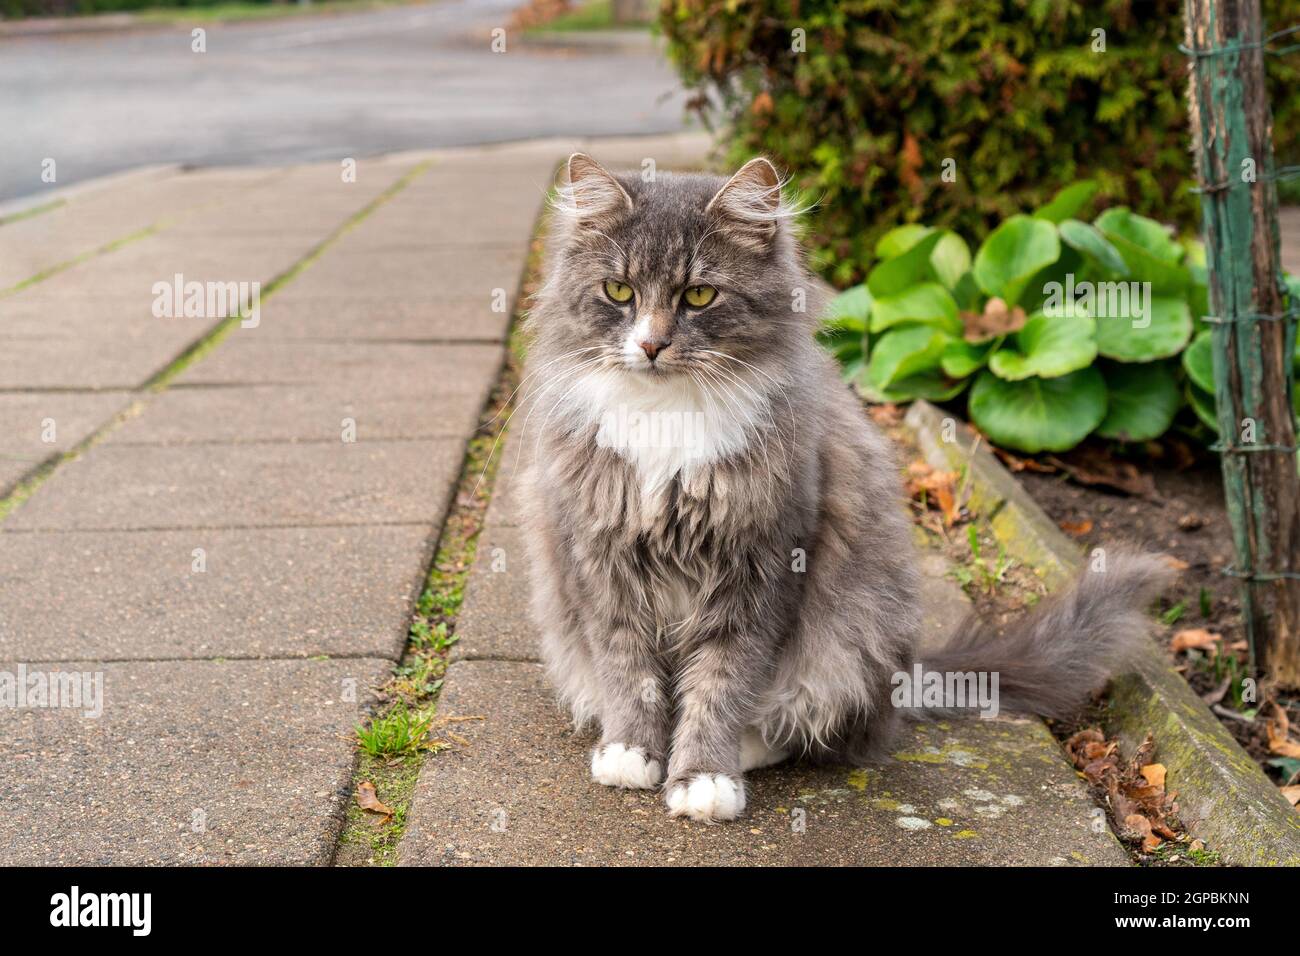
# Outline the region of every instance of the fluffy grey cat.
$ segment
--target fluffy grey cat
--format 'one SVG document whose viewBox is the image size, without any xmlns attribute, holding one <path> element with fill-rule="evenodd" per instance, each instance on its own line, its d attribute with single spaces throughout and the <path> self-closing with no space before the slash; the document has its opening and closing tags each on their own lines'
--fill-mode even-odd
<svg viewBox="0 0 1300 956">
<path fill-rule="evenodd" d="M 550 675 L 578 724 L 600 728 L 590 768 L 595 782 L 614 787 L 663 788 L 669 813 L 704 821 L 732 820 L 745 810 L 744 771 L 796 756 L 858 764 L 880 757 L 907 712 L 891 703 L 892 676 L 912 669 L 920 622 L 920 583 L 894 455 L 812 336 L 827 290 L 807 271 L 773 165 L 753 159 L 729 180 L 707 175 L 614 176 L 584 154 L 573 155 L 557 205 L 548 276 L 531 316 L 528 410 L 521 439 L 530 458 L 520 488 L 530 541 L 534 610 Z M 1074 590 L 1040 606 L 1002 637 L 969 620 L 926 670 L 997 672 L 1003 708 L 1056 716 L 1075 710 L 1145 635 L 1143 608 L 1164 581 L 1164 565 L 1151 557 L 1116 555 L 1105 573 L 1086 573 Z"/>
</svg>

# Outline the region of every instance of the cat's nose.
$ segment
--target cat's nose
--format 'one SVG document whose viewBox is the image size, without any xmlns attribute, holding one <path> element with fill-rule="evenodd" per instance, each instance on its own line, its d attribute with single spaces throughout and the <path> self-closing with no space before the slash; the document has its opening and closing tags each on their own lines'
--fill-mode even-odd
<svg viewBox="0 0 1300 956">
<path fill-rule="evenodd" d="M 670 345 L 671 340 L 664 338 L 653 338 L 644 340 L 639 343 L 640 347 L 647 356 L 649 360 L 653 362 L 657 355 Z"/>
</svg>

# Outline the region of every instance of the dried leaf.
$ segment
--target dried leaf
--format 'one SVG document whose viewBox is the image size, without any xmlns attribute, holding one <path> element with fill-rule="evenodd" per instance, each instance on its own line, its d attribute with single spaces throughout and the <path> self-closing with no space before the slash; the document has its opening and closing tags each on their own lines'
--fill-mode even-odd
<svg viewBox="0 0 1300 956">
<path fill-rule="evenodd" d="M 1155 763 L 1157 764 L 1149 764 L 1140 768 L 1141 774 L 1152 788 L 1164 788 L 1167 770 L 1163 764 Z"/>
<path fill-rule="evenodd" d="M 908 468 L 909 478 L 907 483 L 908 497 L 925 502 L 929 506 L 938 508 L 942 515 L 946 526 L 950 527 L 960 516 L 960 504 L 957 499 L 956 484 L 958 473 L 954 471 L 939 471 L 922 461 L 913 461 Z"/>
<path fill-rule="evenodd" d="M 1143 852 L 1149 853 L 1153 851 L 1162 843 L 1161 839 L 1152 832 L 1151 822 L 1143 815 L 1135 813 L 1124 817 L 1124 828 L 1131 833 L 1135 839 L 1141 839 Z"/>
<path fill-rule="evenodd" d="M 1004 300 L 998 297 L 992 297 L 987 302 L 982 313 L 963 311 L 960 316 L 964 326 L 963 336 L 966 341 L 976 343 L 987 341 L 998 336 L 1019 331 L 1025 324 L 1027 317 L 1024 309 L 1018 306 L 1010 309 Z"/>
<path fill-rule="evenodd" d="M 381 802 L 378 797 L 373 783 L 369 781 L 362 781 L 358 785 L 355 797 L 357 804 L 361 809 L 383 815 L 383 819 L 377 821 L 377 825 L 383 825 L 390 821 L 394 812 L 393 809 Z"/>
<path fill-rule="evenodd" d="M 1092 531 L 1094 524 L 1091 519 L 1084 519 L 1077 522 L 1064 521 L 1059 523 L 1060 528 L 1068 534 L 1078 537 L 1086 535 Z"/>
<path fill-rule="evenodd" d="M 1209 631 L 1203 628 L 1184 629 L 1175 633 L 1170 645 L 1170 650 L 1175 653 L 1192 648 L 1201 649 L 1215 648 L 1222 639 L 1221 634 Z"/>
<path fill-rule="evenodd" d="M 771 94 L 765 90 L 760 92 L 754 99 L 751 105 L 751 111 L 753 115 L 758 116 L 769 114 L 773 111 L 774 107 L 773 99 Z"/>
<path fill-rule="evenodd" d="M 1273 709 L 1274 716 L 1266 725 L 1266 730 L 1269 752 L 1283 757 L 1300 758 L 1300 745 L 1288 739 L 1289 735 L 1289 720 L 1284 709 L 1275 705 Z"/>
<path fill-rule="evenodd" d="M 1286 786 L 1279 788 L 1281 793 L 1293 807 L 1300 807 L 1300 785 L 1294 785 L 1292 786 Z"/>
<path fill-rule="evenodd" d="M 1140 470 L 1131 462 L 1115 458 L 1102 446 L 1084 444 L 1062 457 L 1050 456 L 1048 460 L 1063 470 L 1073 479 L 1082 484 L 1108 487 L 1136 497 L 1153 499 L 1157 497 L 1153 476 Z"/>
</svg>

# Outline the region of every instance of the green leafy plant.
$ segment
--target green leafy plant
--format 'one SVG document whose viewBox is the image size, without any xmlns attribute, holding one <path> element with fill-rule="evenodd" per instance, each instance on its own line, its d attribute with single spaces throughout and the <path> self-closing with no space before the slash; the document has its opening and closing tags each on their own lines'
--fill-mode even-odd
<svg viewBox="0 0 1300 956">
<path fill-rule="evenodd" d="M 1190 228 L 1198 224 L 1186 103 L 1187 58 L 1177 47 L 1184 40 L 1183 0 L 850 0 L 663 0 L 660 23 L 679 71 L 708 123 L 720 127 L 733 165 L 759 154 L 769 156 L 816 205 L 808 223 L 808 240 L 828 278 L 841 288 L 862 280 L 880 238 L 897 226 L 929 222 L 978 242 L 1014 212 L 1047 204 L 1057 184 L 1093 179 L 1101 199 Z M 1267 57 L 1275 155 L 1283 166 L 1300 154 L 1300 57 Z M 1274 0 L 1265 6 L 1265 33 L 1300 22 L 1300 0 Z M 1046 205 L 1054 223 L 1071 218 Z M 1086 245 L 1088 231 L 1070 226 L 1071 231 Z"/>
<path fill-rule="evenodd" d="M 359 743 L 363 750 L 373 757 L 384 756 L 396 756 L 413 753 L 423 746 L 433 718 L 431 714 L 416 713 L 412 714 L 404 700 L 400 700 L 388 712 L 372 719 L 368 727 L 357 727 L 356 732 Z"/>
<path fill-rule="evenodd" d="M 948 402 L 965 392 L 969 419 L 996 444 L 1028 453 L 1069 450 L 1091 434 L 1118 441 L 1147 441 L 1165 434 L 1185 405 L 1212 431 L 1215 427 L 1213 353 L 1209 328 L 1202 318 L 1209 310 L 1203 252 L 1198 243 L 1178 241 L 1164 225 L 1121 207 L 1111 207 L 1088 223 L 1080 218 L 1097 193 L 1096 184 L 1085 180 L 1068 186 L 1032 215 L 1014 214 L 995 228 L 972 254 L 966 241 L 951 230 L 908 224 L 884 234 L 875 246 L 877 261 L 863 282 L 833 299 L 819 334 L 823 343 L 840 361 L 844 374 L 869 400 L 903 402 L 919 398 Z"/>
</svg>

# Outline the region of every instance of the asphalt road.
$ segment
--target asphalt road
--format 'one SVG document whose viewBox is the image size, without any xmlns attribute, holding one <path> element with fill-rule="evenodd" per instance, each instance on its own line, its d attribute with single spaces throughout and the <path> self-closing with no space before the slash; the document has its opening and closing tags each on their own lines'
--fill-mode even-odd
<svg viewBox="0 0 1300 956">
<path fill-rule="evenodd" d="M 190 27 L 59 37 L 0 39 L 0 200 L 28 196 L 50 188 L 40 180 L 43 159 L 55 158 L 59 186 L 142 165 L 164 163 L 214 165 L 334 159 L 408 149 L 506 141 L 544 136 L 649 134 L 682 129 L 684 94 L 671 68 L 653 48 L 555 49 L 533 46 L 507 32 L 505 53 L 491 51 L 491 29 L 505 26 L 518 0 L 443 0 L 438 3 L 339 16 L 318 16 L 207 27 L 207 52 L 192 53 Z"/>
</svg>

